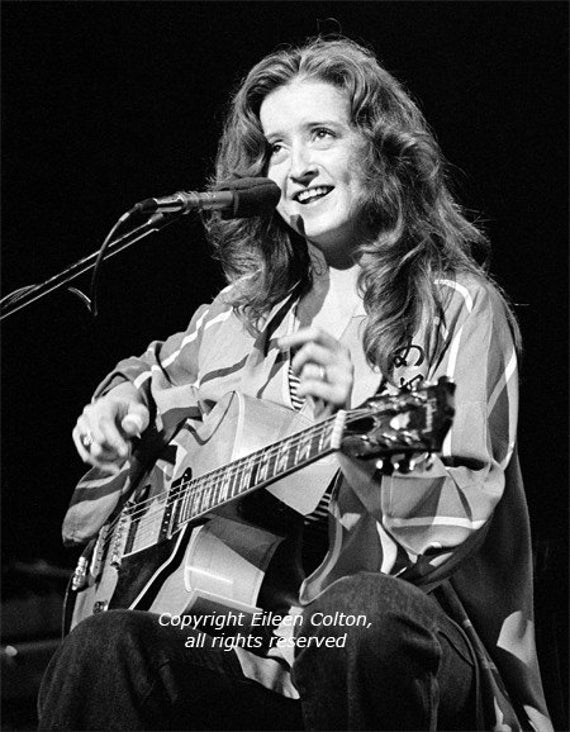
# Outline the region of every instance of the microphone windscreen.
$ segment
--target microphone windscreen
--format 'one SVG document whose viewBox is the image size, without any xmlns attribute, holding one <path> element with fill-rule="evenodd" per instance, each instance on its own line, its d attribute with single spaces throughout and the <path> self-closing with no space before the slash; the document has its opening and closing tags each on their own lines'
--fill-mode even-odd
<svg viewBox="0 0 570 732">
<path fill-rule="evenodd" d="M 274 210 L 280 200 L 281 190 L 275 182 L 267 178 L 240 178 L 217 187 L 218 190 L 230 190 L 234 191 L 233 207 L 222 211 L 222 218 L 226 219 L 233 218 L 244 218 L 266 214 Z"/>
</svg>

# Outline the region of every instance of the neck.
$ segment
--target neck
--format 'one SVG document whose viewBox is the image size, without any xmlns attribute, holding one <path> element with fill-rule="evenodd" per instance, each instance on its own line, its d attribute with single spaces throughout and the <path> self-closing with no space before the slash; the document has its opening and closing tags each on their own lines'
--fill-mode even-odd
<svg viewBox="0 0 570 732">
<path fill-rule="evenodd" d="M 336 323 L 343 321 L 353 312 L 359 298 L 357 288 L 357 281 L 361 266 L 353 262 L 348 266 L 338 267 L 328 262 L 322 251 L 309 244 L 309 251 L 311 259 L 313 274 L 313 284 L 311 290 L 303 297 L 298 309 L 298 315 L 303 325 L 315 322 L 332 332 Z"/>
<path fill-rule="evenodd" d="M 360 265 L 352 261 L 340 264 L 328 261 L 324 253 L 319 249 L 309 243 L 308 246 L 313 272 L 313 278 L 316 285 L 322 287 L 325 283 L 327 288 L 334 291 L 356 292 L 357 279 L 360 271 Z"/>
<path fill-rule="evenodd" d="M 306 239 L 307 245 L 311 260 L 314 266 L 318 264 L 322 268 L 329 268 L 341 271 L 352 269 L 356 266 L 355 250 L 348 248 L 338 249 L 334 247 L 322 248 Z"/>
</svg>

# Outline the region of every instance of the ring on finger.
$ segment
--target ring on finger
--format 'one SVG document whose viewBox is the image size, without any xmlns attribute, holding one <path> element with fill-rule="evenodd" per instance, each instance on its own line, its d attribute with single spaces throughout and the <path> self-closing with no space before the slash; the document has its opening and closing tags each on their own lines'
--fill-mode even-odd
<svg viewBox="0 0 570 732">
<path fill-rule="evenodd" d="M 80 437 L 81 444 L 86 448 L 88 448 L 92 445 L 94 441 L 94 437 L 92 431 L 88 431 L 83 434 Z"/>
<path fill-rule="evenodd" d="M 326 382 L 327 382 L 327 372 L 326 367 L 321 365 L 320 367 L 319 365 L 319 377 L 321 381 Z"/>
</svg>

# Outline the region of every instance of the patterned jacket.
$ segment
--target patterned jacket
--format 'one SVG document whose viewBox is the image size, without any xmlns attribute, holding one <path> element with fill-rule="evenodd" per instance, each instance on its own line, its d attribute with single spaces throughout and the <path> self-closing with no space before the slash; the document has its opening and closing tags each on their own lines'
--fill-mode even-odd
<svg viewBox="0 0 570 732">
<path fill-rule="evenodd" d="M 337 578 L 366 569 L 400 576 L 441 594 L 447 609 L 473 636 L 485 678 L 486 728 L 506 730 L 518 728 L 505 697 L 510 695 L 520 724 L 539 730 L 552 730 L 543 696 L 534 643 L 531 556 L 528 515 L 516 451 L 518 397 L 517 358 L 503 302 L 492 286 L 469 275 L 438 282 L 445 305 L 444 317 L 436 322 L 424 320 L 408 347 L 394 357 L 395 369 L 387 380 L 367 364 L 360 344 L 365 313 L 361 304 L 333 335 L 349 346 L 356 371 L 352 407 L 378 391 L 394 392 L 401 386 L 432 382 L 444 374 L 456 383 L 456 416 L 441 453 L 431 468 L 421 465 L 411 473 L 379 477 L 364 465 L 342 459 L 343 477 L 338 481 L 329 508 L 334 518 L 330 552 L 321 566 L 302 584 L 301 604 L 307 603 Z M 95 399 L 127 379 L 143 394 L 159 429 L 169 430 L 183 419 L 201 420 L 228 391 L 236 391 L 292 408 L 287 374 L 289 359 L 277 349 L 276 340 L 296 327 L 294 299 L 290 298 L 274 307 L 259 335 L 250 334 L 227 302 L 224 290 L 211 304 L 198 308 L 186 331 L 150 345 L 144 356 L 124 359 L 96 390 Z M 106 476 L 92 469 L 77 486 L 62 529 L 66 543 L 83 543 L 95 534 L 125 490 L 126 468 L 117 476 Z M 244 674 L 286 695 L 298 696 L 282 658 L 265 657 L 237 648 Z M 303 410 L 310 415 L 312 404 L 307 401 Z"/>
</svg>

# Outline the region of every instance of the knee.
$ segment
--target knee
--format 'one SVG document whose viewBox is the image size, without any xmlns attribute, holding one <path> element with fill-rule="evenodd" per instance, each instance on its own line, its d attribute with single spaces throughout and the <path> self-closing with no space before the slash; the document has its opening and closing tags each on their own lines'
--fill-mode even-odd
<svg viewBox="0 0 570 732">
<path fill-rule="evenodd" d="M 152 616 L 134 611 L 126 610 L 113 610 L 88 617 L 76 626 L 67 638 L 64 645 L 73 652 L 78 651 L 84 659 L 100 659 L 107 656 L 120 655 L 126 647 L 136 645 L 143 641 L 147 642 L 151 636 Z"/>
<path fill-rule="evenodd" d="M 130 635 L 128 629 L 132 622 L 128 616 L 131 611 L 111 611 L 88 617 L 79 623 L 65 639 L 51 659 L 42 681 L 39 697 L 39 708 L 42 712 L 46 702 L 51 705 L 64 688 L 69 690 L 78 689 L 78 698 L 82 698 L 83 689 L 96 678 L 110 674 L 121 665 L 121 658 L 125 655 L 122 651 L 121 642 Z"/>
<path fill-rule="evenodd" d="M 302 635 L 333 636 L 344 639 L 342 659 L 348 654 L 358 656 L 361 661 L 368 658 L 376 665 L 385 665 L 395 670 L 403 665 L 436 668 L 439 661 L 439 645 L 429 598 L 414 586 L 392 577 L 375 573 L 360 573 L 337 581 L 312 603 L 307 607 L 302 629 Z"/>
</svg>

